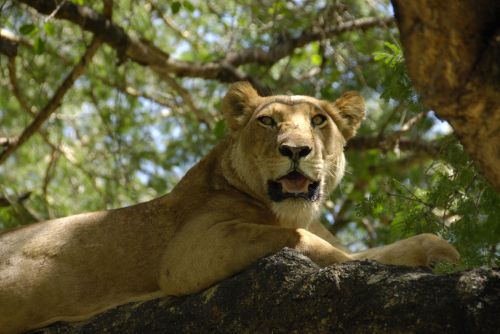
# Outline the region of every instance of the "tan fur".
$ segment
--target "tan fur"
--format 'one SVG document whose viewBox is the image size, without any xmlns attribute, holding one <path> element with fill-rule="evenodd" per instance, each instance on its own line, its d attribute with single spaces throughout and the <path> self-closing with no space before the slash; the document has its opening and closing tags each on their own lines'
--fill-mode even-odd
<svg viewBox="0 0 500 334">
<path fill-rule="evenodd" d="M 0 333 L 16 333 L 39 327 L 57 320 L 81 320 L 114 306 L 131 301 L 144 300 L 163 295 L 183 295 L 197 292 L 241 270 L 259 258 L 275 252 L 286 246 L 295 248 L 319 264 L 326 265 L 361 258 L 372 258 L 384 263 L 408 265 L 429 265 L 436 261 L 456 261 L 459 256 L 454 248 L 438 237 L 426 234 L 357 254 L 350 254 L 336 242 L 335 238 L 317 221 L 323 201 L 339 182 L 343 175 L 345 163 L 343 148 L 347 140 L 354 135 L 364 114 L 363 98 L 354 92 L 347 93 L 334 103 L 303 96 L 280 96 L 260 97 L 248 83 L 236 83 L 223 100 L 223 113 L 232 132 L 204 158 L 190 170 L 170 194 L 149 202 L 115 210 L 83 214 L 36 224 L 0 234 Z M 299 169 L 311 179 L 320 181 L 321 195 L 317 202 L 294 198 L 278 202 L 271 201 L 267 191 L 267 182 L 285 176 L 291 169 L 291 160 L 279 153 L 278 148 L 282 144 L 311 146 L 311 153 L 300 160 Z M 311 126 L 311 118 L 318 113 L 328 117 L 323 127 Z M 266 127 L 257 119 L 265 114 L 276 121 L 275 127 Z"/>
</svg>

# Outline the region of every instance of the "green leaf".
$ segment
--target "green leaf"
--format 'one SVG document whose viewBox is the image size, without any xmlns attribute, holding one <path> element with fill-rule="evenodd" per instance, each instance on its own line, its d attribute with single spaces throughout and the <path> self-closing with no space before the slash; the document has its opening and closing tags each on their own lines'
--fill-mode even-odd
<svg viewBox="0 0 500 334">
<path fill-rule="evenodd" d="M 36 31 L 37 29 L 37 27 L 33 24 L 26 24 L 22 26 L 21 26 L 19 30 L 22 35 L 27 35 L 32 33 Z"/>
<path fill-rule="evenodd" d="M 192 3 L 188 1 L 184 1 L 183 4 L 183 5 L 188 11 L 192 12 L 196 9 L 195 8 Z"/>
<path fill-rule="evenodd" d="M 373 56 L 375 61 L 379 61 L 387 58 L 391 56 L 388 53 L 384 52 L 373 52 Z"/>
<path fill-rule="evenodd" d="M 385 42 L 384 45 L 391 50 L 392 50 L 395 55 L 399 54 L 401 53 L 401 49 L 396 45 L 389 42 Z"/>
<path fill-rule="evenodd" d="M 176 1 L 171 4 L 171 9 L 173 14 L 177 14 L 180 10 L 181 6 L 181 3 L 178 1 Z"/>
<path fill-rule="evenodd" d="M 313 54 L 311 57 L 311 62 L 314 66 L 318 66 L 321 65 L 322 59 L 321 55 L 317 54 Z"/>
<path fill-rule="evenodd" d="M 34 50 L 36 54 L 42 54 L 45 50 L 45 44 L 44 40 L 39 37 L 35 40 L 34 46 Z"/>
<path fill-rule="evenodd" d="M 406 223 L 407 219 L 406 212 L 402 211 L 398 211 L 400 212 L 397 212 L 394 218 L 391 223 L 390 230 L 390 232 L 392 240 L 397 240 L 401 238 L 403 236 L 405 236 L 407 227 Z"/>
<path fill-rule="evenodd" d="M 54 34 L 55 33 L 55 29 L 53 24 L 49 22 L 46 22 L 44 25 L 44 29 L 45 33 L 49 36 Z"/>
</svg>

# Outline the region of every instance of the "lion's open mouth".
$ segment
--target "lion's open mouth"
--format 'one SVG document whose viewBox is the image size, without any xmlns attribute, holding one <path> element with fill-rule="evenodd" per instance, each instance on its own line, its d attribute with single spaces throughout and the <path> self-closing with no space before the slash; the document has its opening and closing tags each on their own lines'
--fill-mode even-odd
<svg viewBox="0 0 500 334">
<path fill-rule="evenodd" d="M 292 172 L 288 174 L 277 180 L 277 182 L 281 184 L 283 193 L 307 193 L 309 185 L 312 183 L 310 180 L 300 173 L 296 171 L 292 171 Z"/>
<path fill-rule="evenodd" d="M 281 201 L 287 198 L 302 198 L 313 202 L 319 198 L 319 182 L 311 180 L 299 172 L 297 171 L 293 171 L 274 181 L 268 181 L 268 194 L 273 201 Z"/>
</svg>

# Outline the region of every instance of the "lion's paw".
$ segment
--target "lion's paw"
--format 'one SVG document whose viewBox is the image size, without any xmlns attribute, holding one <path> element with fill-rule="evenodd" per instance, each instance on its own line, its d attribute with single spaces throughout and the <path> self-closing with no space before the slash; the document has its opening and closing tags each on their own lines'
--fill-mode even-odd
<svg viewBox="0 0 500 334">
<path fill-rule="evenodd" d="M 422 265 L 429 266 L 434 266 L 435 264 L 444 262 L 451 263 L 457 263 L 460 259 L 460 255 L 458 251 L 450 244 L 446 241 L 439 237 L 433 234 L 425 233 L 427 234 L 421 234 L 414 237 L 419 244 L 422 253 L 423 251 L 421 261 L 423 262 Z"/>
</svg>

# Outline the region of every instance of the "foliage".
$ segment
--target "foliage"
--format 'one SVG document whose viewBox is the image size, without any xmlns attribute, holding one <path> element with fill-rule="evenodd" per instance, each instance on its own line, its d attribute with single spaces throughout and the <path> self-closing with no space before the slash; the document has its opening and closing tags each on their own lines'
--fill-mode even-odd
<svg viewBox="0 0 500 334">
<path fill-rule="evenodd" d="M 389 178 L 378 184 L 379 191 L 371 193 L 357 207 L 358 217 L 371 217 L 374 222 L 391 220 L 390 225 L 376 224 L 378 229 L 383 230 L 389 241 L 393 241 L 419 233 L 436 233 L 453 242 L 463 257 L 462 263 L 458 268 L 467 268 L 485 264 L 498 266 L 500 250 L 499 238 L 500 234 L 500 227 L 497 222 L 500 218 L 500 196 L 477 171 L 457 140 L 452 137 L 435 139 L 442 145 L 438 156 L 439 160 L 432 161 L 426 168 L 424 172 L 425 177 L 421 183 L 415 182 L 408 178 L 403 179 Z M 404 59 L 399 46 L 386 42 L 385 45 L 391 52 L 374 52 L 375 60 L 382 61 L 391 71 L 382 79 L 384 90 L 380 97 L 387 98 L 410 100 L 415 104 L 420 104 L 404 68 Z M 447 266 L 440 266 L 441 271 L 448 271 L 454 269 Z"/>
<path fill-rule="evenodd" d="M 276 92 L 312 95 L 333 100 L 346 90 L 360 90 L 367 100 L 368 116 L 357 137 L 368 139 L 369 145 L 348 146 L 348 174 L 325 206 L 323 222 L 354 249 L 377 245 L 420 232 L 433 231 L 452 241 L 462 251 L 465 267 L 498 263 L 500 230 L 494 223 L 499 221 L 499 196 L 476 170 L 446 126 L 423 107 L 407 75 L 395 27 L 385 23 L 365 29 L 355 29 L 313 40 L 289 51 L 285 56 L 269 63 L 253 61 L 238 66 L 237 71 Z M 228 85 L 225 80 L 207 79 L 201 76 L 182 77 L 170 74 L 170 80 L 152 72 L 149 67 L 121 57 L 118 49 L 104 44 L 64 99 L 62 104 L 36 134 L 0 166 L 0 229 L 80 212 L 123 206 L 151 199 L 169 191 L 190 166 L 202 157 L 227 132 L 219 111 L 221 99 Z M 388 1 L 290 1 L 274 0 L 202 1 L 198 0 L 163 2 L 155 0 L 113 2 L 112 22 L 123 28 L 128 35 L 139 37 L 170 55 L 170 59 L 200 64 L 215 63 L 229 53 L 251 48 L 264 52 L 309 32 L 326 34 L 328 27 L 366 17 L 384 18 L 391 14 Z M 36 113 L 43 109 L 70 70 L 78 61 L 92 39 L 92 34 L 55 15 L 41 15 L 16 1 L 1 1 L 0 26 L 21 38 L 15 63 L 15 71 L 21 96 L 14 95 L 8 57 L 0 54 L 0 138 L 13 138 L 24 130 Z M 101 13 L 104 6 L 100 1 L 72 1 Z"/>
</svg>

